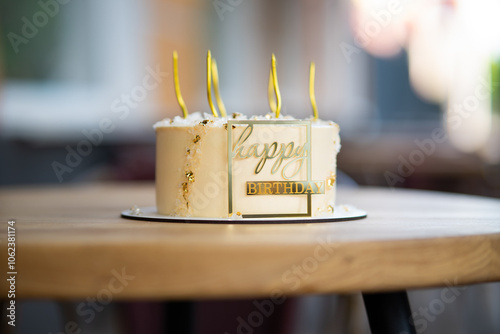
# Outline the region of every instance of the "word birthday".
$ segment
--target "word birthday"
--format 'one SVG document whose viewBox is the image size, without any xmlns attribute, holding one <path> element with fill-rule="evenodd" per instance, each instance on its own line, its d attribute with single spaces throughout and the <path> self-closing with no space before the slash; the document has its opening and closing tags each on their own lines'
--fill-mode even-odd
<svg viewBox="0 0 500 334">
<path fill-rule="evenodd" d="M 314 181 L 310 182 L 306 181 L 259 181 L 255 182 L 246 182 L 247 195 L 293 195 L 316 194 L 324 194 L 325 186 L 324 181 Z"/>
<path fill-rule="evenodd" d="M 271 169 L 271 173 L 274 174 L 279 170 L 285 160 L 285 163 L 281 173 L 284 179 L 290 179 L 299 173 L 307 158 L 309 147 L 309 143 L 302 145 L 297 145 L 293 142 L 289 142 L 288 144 L 274 142 L 270 144 L 267 143 L 263 144 L 255 143 L 247 147 L 244 145 L 251 135 L 253 131 L 253 124 L 249 124 L 242 133 L 236 142 L 232 152 L 235 158 L 247 159 L 252 157 L 260 159 L 255 169 L 255 174 L 260 173 L 268 160 L 276 159 Z M 295 165 L 295 171 L 289 171 L 287 176 L 287 171 Z"/>
</svg>

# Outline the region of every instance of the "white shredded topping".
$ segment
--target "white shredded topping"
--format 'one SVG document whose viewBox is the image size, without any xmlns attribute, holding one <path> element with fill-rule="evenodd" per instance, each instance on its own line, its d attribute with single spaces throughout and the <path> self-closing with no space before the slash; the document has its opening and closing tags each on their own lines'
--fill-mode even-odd
<svg viewBox="0 0 500 334">
<path fill-rule="evenodd" d="M 172 119 L 166 118 L 158 122 L 153 126 L 155 129 L 159 127 L 185 127 L 194 126 L 200 124 L 200 122 L 207 120 L 212 122 L 207 123 L 206 126 L 218 127 L 222 127 L 227 123 L 228 119 L 231 120 L 233 119 L 238 120 L 244 120 L 249 119 L 245 116 L 240 114 L 235 115 L 235 119 L 232 116 L 228 117 L 215 117 L 211 114 L 207 113 L 195 112 L 189 114 L 187 118 L 185 118 L 182 116 L 176 116 Z"/>
<path fill-rule="evenodd" d="M 251 116 L 250 118 L 247 116 L 242 114 L 236 113 L 227 117 L 215 117 L 211 114 L 207 113 L 195 112 L 189 114 L 187 118 L 180 116 L 176 116 L 172 119 L 166 118 L 158 122 L 153 126 L 155 129 L 159 127 L 186 127 L 198 125 L 200 122 L 208 120 L 207 126 L 218 127 L 222 127 L 226 124 L 228 120 L 270 120 L 274 119 L 285 120 L 297 120 L 292 116 L 283 116 L 282 114 L 277 118 L 275 118 L 274 114 L 269 113 L 265 115 Z M 338 125 L 331 121 L 319 120 L 321 119 L 314 120 L 312 117 L 305 120 L 312 120 L 312 126 L 329 126 Z"/>
</svg>

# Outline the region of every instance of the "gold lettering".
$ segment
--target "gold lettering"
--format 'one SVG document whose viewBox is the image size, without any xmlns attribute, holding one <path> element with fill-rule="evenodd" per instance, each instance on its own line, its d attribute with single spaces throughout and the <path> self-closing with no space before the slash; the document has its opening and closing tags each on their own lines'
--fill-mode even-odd
<svg viewBox="0 0 500 334">
<path fill-rule="evenodd" d="M 316 193 L 320 194 L 324 193 L 324 190 L 321 189 L 324 187 L 324 182 L 320 181 L 321 182 L 314 182 L 317 188 L 317 192 Z"/>
<path fill-rule="evenodd" d="M 308 150 L 305 145 L 301 147 L 299 146 L 295 152 L 296 153 L 291 156 L 293 157 L 297 157 L 286 163 L 282 170 L 282 177 L 286 179 L 288 179 L 292 178 L 298 174 L 301 170 L 303 165 L 307 158 L 307 154 Z M 287 170 L 292 167 L 294 163 L 298 163 L 297 164 L 295 171 L 291 175 L 287 175 Z"/>
<path fill-rule="evenodd" d="M 247 182 L 247 194 L 250 195 L 255 195 L 257 193 L 257 189 L 256 184 L 255 182 Z"/>
<path fill-rule="evenodd" d="M 259 162 L 256 167 L 255 172 L 255 174 L 257 174 L 261 171 L 265 164 L 267 160 L 268 159 L 272 159 L 276 157 L 276 153 L 277 147 L 278 146 L 277 142 L 273 142 L 271 145 L 265 144 L 264 143 L 264 148 L 261 154 L 259 155 L 255 155 L 255 157 L 259 157 L 262 156 L 261 160 Z M 271 155 L 270 153 L 271 147 L 273 150 Z M 254 144 L 251 146 L 257 145 L 258 148 L 258 144 Z"/>
<path fill-rule="evenodd" d="M 253 158 L 260 158 L 255 169 L 255 174 L 259 174 L 262 170 L 268 160 L 276 159 L 271 169 L 271 174 L 274 174 L 281 168 L 284 161 L 289 160 L 282 169 L 282 176 L 286 179 L 290 179 L 299 173 L 303 166 L 306 158 L 307 160 L 308 144 L 307 142 L 304 146 L 297 145 L 293 142 L 289 142 L 288 144 L 274 142 L 270 144 L 266 143 L 265 144 L 253 143 L 247 148 L 244 144 L 250 137 L 253 132 L 253 125 L 249 124 L 243 131 L 234 145 L 232 152 L 233 157 L 242 159 Z M 292 167 L 296 162 L 295 170 L 287 175 L 286 170 Z"/>
<path fill-rule="evenodd" d="M 243 157 L 242 152 L 244 148 L 243 144 L 249 137 L 253 131 L 253 125 L 249 124 L 244 130 L 238 139 L 233 150 L 233 156 L 242 158 L 244 159 L 248 157 L 244 155 Z"/>
<path fill-rule="evenodd" d="M 281 144 L 278 158 L 273 165 L 272 170 L 271 168 L 271 173 L 274 174 L 277 172 L 282 163 L 284 159 L 288 159 L 292 157 L 294 145 L 294 142 L 290 142 L 285 147 L 285 144 Z M 290 149 L 288 153 L 287 152 L 288 147 Z"/>
<path fill-rule="evenodd" d="M 264 192 L 265 194 L 269 194 L 271 195 L 273 194 L 272 189 L 272 184 L 271 182 L 268 182 L 264 183 Z"/>
<path fill-rule="evenodd" d="M 281 184 L 282 186 L 282 182 L 274 182 L 275 188 L 274 193 L 279 195 L 280 193 L 281 195 L 280 188 Z"/>
<path fill-rule="evenodd" d="M 310 182 L 308 182 L 307 186 L 304 192 L 304 193 L 308 193 L 313 194 L 314 192 L 313 190 Z"/>
<path fill-rule="evenodd" d="M 282 188 L 284 188 L 283 192 L 284 194 L 288 194 L 292 193 L 292 190 L 293 182 L 283 182 L 284 187 Z"/>
<path fill-rule="evenodd" d="M 259 189 L 258 193 L 259 195 L 266 194 L 262 192 L 262 184 L 264 183 L 260 182 L 257 184 L 259 185 Z"/>
<path fill-rule="evenodd" d="M 319 194 L 323 194 L 325 187 L 325 181 L 253 181 L 248 181 L 246 184 L 247 195 L 274 195 Z"/>
<path fill-rule="evenodd" d="M 246 153 L 245 157 L 252 157 L 250 156 L 260 157 L 261 154 L 258 153 L 258 144 L 252 144 L 248 150 L 247 155 Z"/>
<path fill-rule="evenodd" d="M 296 189 L 295 194 L 300 194 L 304 192 L 304 185 L 301 183 L 295 183 Z M 300 191 L 298 190 L 299 186 L 301 186 L 301 190 Z"/>
</svg>

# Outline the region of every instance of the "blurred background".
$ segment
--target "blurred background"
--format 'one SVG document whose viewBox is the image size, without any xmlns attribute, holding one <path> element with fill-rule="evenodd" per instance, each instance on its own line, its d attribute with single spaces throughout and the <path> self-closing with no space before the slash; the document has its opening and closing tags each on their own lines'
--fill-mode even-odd
<svg viewBox="0 0 500 334">
<path fill-rule="evenodd" d="M 312 0 L 251 0 L 86 0 L 0 0 L 0 185 L 51 184 L 97 181 L 154 180 L 154 121 L 182 114 L 175 98 L 172 73 L 172 50 L 178 50 L 181 89 L 189 111 L 209 111 L 206 99 L 205 74 L 206 51 L 210 48 L 218 63 L 222 97 L 229 113 L 263 114 L 268 112 L 267 84 L 271 54 L 276 54 L 284 114 L 301 118 L 312 115 L 308 92 L 309 61 L 316 62 L 316 95 L 320 117 L 337 122 L 341 126 L 342 149 L 338 159 L 339 170 L 359 185 L 428 189 L 500 197 L 500 22 L 497 18 L 500 8 L 499 0 Z M 481 322 L 500 331 L 498 317 Z M 484 308 L 483 317 L 492 312 Z"/>
<path fill-rule="evenodd" d="M 209 48 L 218 62 L 222 97 L 229 111 L 258 115 L 268 112 L 267 83 L 271 52 L 277 55 L 279 81 L 283 98 L 283 113 L 297 117 L 311 116 L 308 92 L 309 61 L 317 62 L 316 95 L 321 117 L 340 123 L 343 148 L 339 157 L 339 168 L 359 184 L 383 186 L 434 189 L 500 197 L 499 71 L 500 47 L 499 23 L 495 16 L 500 6 L 499 1 L 489 0 L 472 1 L 334 0 L 297 1 L 227 0 L 202 1 L 146 0 L 72 1 L 68 0 L 22 1 L 2 0 L 0 10 L 0 112 L 1 154 L 0 184 L 62 183 L 95 180 L 154 179 L 154 121 L 181 114 L 175 98 L 172 74 L 172 50 L 178 50 L 181 89 L 190 111 L 209 111 L 205 91 L 205 55 Z"/>
</svg>

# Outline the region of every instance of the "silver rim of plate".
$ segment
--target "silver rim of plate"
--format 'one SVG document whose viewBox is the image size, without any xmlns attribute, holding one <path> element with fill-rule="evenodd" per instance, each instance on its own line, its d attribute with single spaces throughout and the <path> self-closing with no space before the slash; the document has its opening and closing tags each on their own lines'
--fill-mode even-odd
<svg viewBox="0 0 500 334">
<path fill-rule="evenodd" d="M 335 205 L 333 214 L 324 216 L 310 217 L 297 217 L 275 218 L 212 218 L 190 217 L 179 217 L 162 215 L 158 213 L 156 207 L 139 207 L 135 206 L 120 213 L 122 218 L 138 220 L 177 223 L 194 223 L 217 224 L 266 224 L 271 223 L 275 224 L 306 223 L 322 223 L 348 221 L 362 219 L 367 217 L 367 212 L 359 209 L 351 205 Z"/>
</svg>

